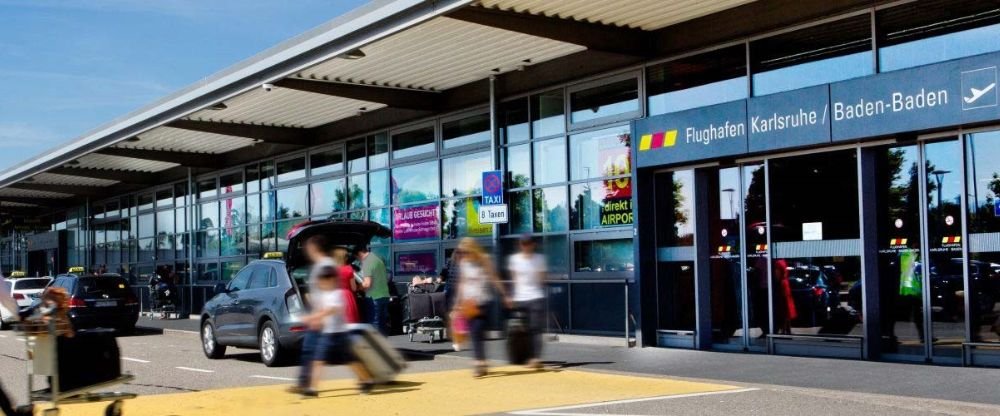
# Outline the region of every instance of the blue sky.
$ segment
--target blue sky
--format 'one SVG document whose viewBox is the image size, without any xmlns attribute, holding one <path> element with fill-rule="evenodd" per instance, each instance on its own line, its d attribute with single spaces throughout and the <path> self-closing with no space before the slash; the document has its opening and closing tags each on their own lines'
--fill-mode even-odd
<svg viewBox="0 0 1000 416">
<path fill-rule="evenodd" d="M 3 90 L 0 96 L 0 171 L 73 138 L 267 48 L 336 17 L 362 4 L 363 0 L 75 0 L 0 0 L 0 80 Z"/>
</svg>

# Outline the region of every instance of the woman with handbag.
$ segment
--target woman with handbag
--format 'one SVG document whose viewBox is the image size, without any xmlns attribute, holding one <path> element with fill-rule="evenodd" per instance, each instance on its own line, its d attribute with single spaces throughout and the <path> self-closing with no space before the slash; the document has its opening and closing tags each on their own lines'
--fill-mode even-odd
<svg viewBox="0 0 1000 416">
<path fill-rule="evenodd" d="M 485 349 L 485 335 L 488 318 L 489 305 L 494 299 L 494 290 L 508 309 L 512 305 L 500 280 L 491 259 L 477 242 L 470 238 L 465 238 L 460 241 L 456 252 L 459 256 L 458 266 L 461 276 L 458 287 L 455 313 L 466 319 L 476 362 L 474 377 L 481 377 L 487 375 L 487 365 Z"/>
</svg>

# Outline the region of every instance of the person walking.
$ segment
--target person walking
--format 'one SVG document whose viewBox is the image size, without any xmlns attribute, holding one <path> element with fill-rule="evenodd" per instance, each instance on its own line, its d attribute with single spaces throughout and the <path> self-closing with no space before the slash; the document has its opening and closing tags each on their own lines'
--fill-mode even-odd
<svg viewBox="0 0 1000 416">
<path fill-rule="evenodd" d="M 459 283 L 456 301 L 456 313 L 465 318 L 468 323 L 469 334 L 474 352 L 475 360 L 474 377 L 481 377 L 487 375 L 488 369 L 485 347 L 485 334 L 490 310 L 489 305 L 494 299 L 494 291 L 499 296 L 505 307 L 510 308 L 512 304 L 503 286 L 499 280 L 491 259 L 474 239 L 466 237 L 461 240 L 457 249 L 459 256 L 458 266 L 461 276 Z"/>
<path fill-rule="evenodd" d="M 384 261 L 367 247 L 359 247 L 356 254 L 361 263 L 362 287 L 365 292 L 368 312 L 368 322 L 384 335 L 388 337 L 389 331 L 388 307 L 390 295 L 388 284 L 387 270 Z"/>
<path fill-rule="evenodd" d="M 332 253 L 332 258 L 336 264 L 338 277 L 339 289 L 344 297 L 344 318 L 346 323 L 353 324 L 360 322 L 360 315 L 355 295 L 358 291 L 358 284 L 354 276 L 354 269 L 347 263 L 348 255 L 348 250 L 342 247 L 336 247 Z"/>
<path fill-rule="evenodd" d="M 520 238 L 519 245 L 520 250 L 509 257 L 507 266 L 513 280 L 513 300 L 515 307 L 527 315 L 527 326 L 532 339 L 532 354 L 528 364 L 529 368 L 542 369 L 540 358 L 543 345 L 543 335 L 546 318 L 545 291 L 544 287 L 545 277 L 547 270 L 546 260 L 544 256 L 536 252 L 536 242 L 529 236 L 525 235 Z"/>
<path fill-rule="evenodd" d="M 321 292 L 318 283 L 319 276 L 325 268 L 335 269 L 335 264 L 333 259 L 327 255 L 327 238 L 321 234 L 308 238 L 304 245 L 305 254 L 312 264 L 308 282 L 308 291 L 305 304 L 311 311 L 313 302 Z M 300 369 L 297 385 L 289 389 L 290 392 L 300 394 L 307 391 L 312 382 L 313 358 L 316 353 L 316 349 L 321 333 L 309 327 L 303 336 L 300 359 Z"/>
<path fill-rule="evenodd" d="M 19 308 L 10 291 L 10 287 L 5 278 L 0 274 L 0 304 L 6 310 L 14 314 L 13 319 L 20 320 L 20 315 L 18 314 Z M 0 382 L 0 411 L 2 411 L 4 416 L 28 416 L 33 414 L 33 407 L 29 406 L 19 409 L 14 408 L 12 402 L 7 395 Z"/>
</svg>

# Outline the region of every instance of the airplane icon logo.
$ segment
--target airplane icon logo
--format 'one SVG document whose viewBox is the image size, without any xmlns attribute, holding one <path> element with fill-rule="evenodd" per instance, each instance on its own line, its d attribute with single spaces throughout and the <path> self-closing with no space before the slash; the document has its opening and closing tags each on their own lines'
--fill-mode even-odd
<svg viewBox="0 0 1000 416">
<path fill-rule="evenodd" d="M 994 66 L 961 72 L 961 82 L 962 106 L 963 110 L 970 110 L 989 107 L 995 107 L 998 105 L 997 82 L 997 67 Z"/>
<path fill-rule="evenodd" d="M 970 88 L 972 95 L 971 97 L 962 97 L 966 104 L 973 104 L 977 100 L 987 93 L 991 91 L 996 87 L 996 83 L 992 83 L 982 89 Z"/>
</svg>

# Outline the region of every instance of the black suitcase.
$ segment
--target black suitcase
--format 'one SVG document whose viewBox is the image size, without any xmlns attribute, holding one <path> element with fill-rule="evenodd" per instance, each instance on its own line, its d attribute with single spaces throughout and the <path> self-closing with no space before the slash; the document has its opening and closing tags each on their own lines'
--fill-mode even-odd
<svg viewBox="0 0 1000 416">
<path fill-rule="evenodd" d="M 361 324 L 349 325 L 349 339 L 351 352 L 357 360 L 368 372 L 372 376 L 374 383 L 383 384 L 393 381 L 398 374 L 405 369 L 406 363 L 403 357 L 379 332 L 369 325 Z"/>
<path fill-rule="evenodd" d="M 514 365 L 522 365 L 527 363 L 533 356 L 533 350 L 532 335 L 528 326 L 526 314 L 522 311 L 514 311 L 507 323 L 507 349 L 509 362 Z"/>
<path fill-rule="evenodd" d="M 115 380 L 121 376 L 120 350 L 115 337 L 115 331 L 108 329 L 79 330 L 73 338 L 59 337 L 57 343 L 59 386 L 60 392 L 65 392 Z"/>
<path fill-rule="evenodd" d="M 826 323 L 821 327 L 819 333 L 822 334 L 847 335 L 853 330 L 860 321 L 860 317 L 857 311 L 850 307 L 838 306 L 832 311 L 830 316 Z"/>
</svg>

